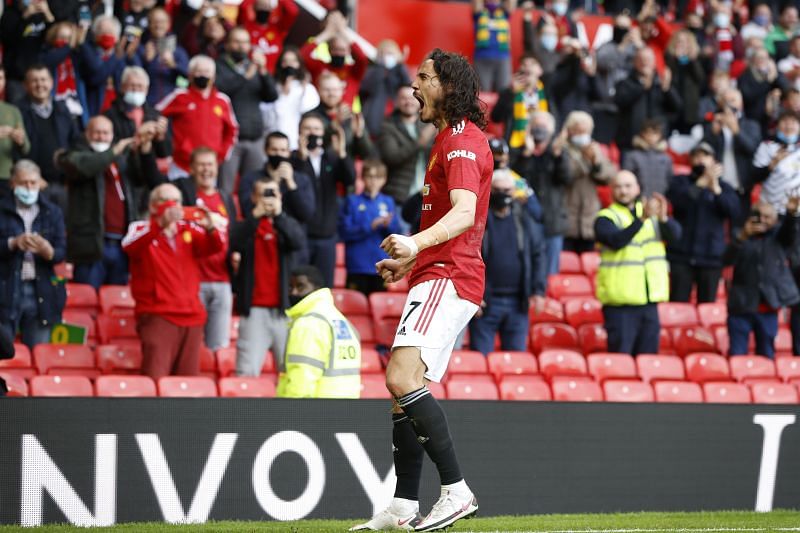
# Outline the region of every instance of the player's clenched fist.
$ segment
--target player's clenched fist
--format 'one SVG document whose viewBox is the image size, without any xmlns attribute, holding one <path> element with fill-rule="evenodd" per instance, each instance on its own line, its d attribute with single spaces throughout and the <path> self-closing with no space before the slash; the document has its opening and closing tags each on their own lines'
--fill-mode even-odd
<svg viewBox="0 0 800 533">
<path fill-rule="evenodd" d="M 418 252 L 418 246 L 412 237 L 398 234 L 391 234 L 381 243 L 381 247 L 391 258 L 401 260 L 415 258 Z"/>
</svg>

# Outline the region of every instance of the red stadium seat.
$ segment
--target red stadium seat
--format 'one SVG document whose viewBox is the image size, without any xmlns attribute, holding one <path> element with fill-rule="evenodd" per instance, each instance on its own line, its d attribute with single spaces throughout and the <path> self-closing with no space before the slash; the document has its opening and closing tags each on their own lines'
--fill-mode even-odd
<svg viewBox="0 0 800 533">
<path fill-rule="evenodd" d="M 672 337 L 667 329 L 661 327 L 659 335 L 659 353 L 667 353 L 674 354 L 675 352 L 673 349 Z"/>
<path fill-rule="evenodd" d="M 336 266 L 334 270 L 334 288 L 345 288 L 346 284 L 347 272 L 345 267 L 340 266 Z"/>
<path fill-rule="evenodd" d="M 335 266 L 344 267 L 346 266 L 346 246 L 344 242 L 336 242 L 336 259 Z"/>
<path fill-rule="evenodd" d="M 686 372 L 688 380 L 701 383 L 709 381 L 723 381 L 731 379 L 728 362 L 726 358 L 717 354 L 709 353 L 697 353 L 688 355 L 685 359 Z"/>
<path fill-rule="evenodd" d="M 373 325 L 372 318 L 367 315 L 356 315 L 352 316 L 349 316 L 348 319 L 359 334 L 361 344 L 371 344 L 375 342 L 375 335 L 373 331 Z"/>
<path fill-rule="evenodd" d="M 224 378 L 235 375 L 236 365 L 236 348 L 232 346 L 218 349 L 215 353 L 215 357 L 217 363 L 217 367 L 220 378 Z"/>
<path fill-rule="evenodd" d="M 95 349 L 96 362 L 96 366 L 104 374 L 134 374 L 141 372 L 142 362 L 142 354 L 140 346 L 128 345 L 100 345 Z"/>
<path fill-rule="evenodd" d="M 114 316 L 133 316 L 135 307 L 135 302 L 131 293 L 130 287 L 126 286 L 110 285 L 100 287 L 99 294 L 99 301 L 101 313 Z"/>
<path fill-rule="evenodd" d="M 691 303 L 668 302 L 663 302 L 658 304 L 658 311 L 661 328 L 669 328 L 683 326 L 691 326 L 699 324 L 697 313 L 695 308 Z"/>
<path fill-rule="evenodd" d="M 213 352 L 209 348 L 202 344 L 199 351 L 199 358 L 200 374 L 216 380 L 218 376 L 218 372 L 217 368 L 216 359 Z"/>
<path fill-rule="evenodd" d="M 581 261 L 582 269 L 583 273 L 590 277 L 596 274 L 599 267 L 600 259 L 599 252 L 591 251 L 582 253 L 580 257 Z"/>
<path fill-rule="evenodd" d="M 97 331 L 95 319 L 89 312 L 71 309 L 64 309 L 62 312 L 62 322 L 73 325 L 84 327 L 87 331 L 87 342 L 91 344 L 96 343 L 97 335 Z"/>
<path fill-rule="evenodd" d="M 552 394 L 549 386 L 539 376 L 515 375 L 504 375 L 499 383 L 500 395 L 501 400 L 532 401 L 548 401 L 552 399 Z"/>
<path fill-rule="evenodd" d="M 570 251 L 561 251 L 560 253 L 559 272 L 563 274 L 583 274 L 580 258 L 577 253 Z"/>
<path fill-rule="evenodd" d="M 160 397 L 217 397 L 217 389 L 216 384 L 213 379 L 205 376 L 166 376 L 158 379 L 157 383 L 158 387 L 158 392 Z"/>
<path fill-rule="evenodd" d="M 8 391 L 7 395 L 10 397 L 25 397 L 29 395 L 29 389 L 25 378 L 19 375 L 9 373 L 4 371 L 0 371 L 0 379 L 4 380 Z"/>
<path fill-rule="evenodd" d="M 729 363 L 731 375 L 736 381 L 743 382 L 750 378 L 774 378 L 777 376 L 775 364 L 772 360 L 764 356 L 750 355 L 738 355 L 729 357 Z"/>
<path fill-rule="evenodd" d="M 636 369 L 636 365 L 633 357 L 628 354 L 616 353 L 593 353 L 586 356 L 589 373 L 593 376 L 595 380 L 602 384 L 605 380 L 612 379 L 638 379 Z"/>
<path fill-rule="evenodd" d="M 23 378 L 29 378 L 37 374 L 35 368 L 33 367 L 31 354 L 27 346 L 20 343 L 14 343 L 15 355 L 12 359 L 0 359 L 0 371 Z"/>
<path fill-rule="evenodd" d="M 593 296 L 594 293 L 591 282 L 587 276 L 580 274 L 556 274 L 548 277 L 547 292 L 548 296 L 558 299 L 570 296 Z"/>
<path fill-rule="evenodd" d="M 132 317 L 124 317 L 105 315 L 100 314 L 97 318 L 97 324 L 99 340 L 101 344 L 130 344 L 139 342 L 138 334 L 136 328 L 136 320 Z"/>
<path fill-rule="evenodd" d="M 796 387 L 790 384 L 784 383 L 754 383 L 750 385 L 753 401 L 753 403 L 760 404 L 798 404 L 798 392 Z"/>
<path fill-rule="evenodd" d="M 49 375 L 45 376 L 33 376 L 29 382 L 30 396 L 59 397 L 89 397 L 93 396 L 93 389 L 91 381 L 87 377 L 74 375 L 72 376 Z"/>
<path fill-rule="evenodd" d="M 749 388 L 745 385 L 740 383 L 722 382 L 707 382 L 703 384 L 703 390 L 706 403 L 751 403 L 751 396 Z"/>
<path fill-rule="evenodd" d="M 566 322 L 576 329 L 585 324 L 600 324 L 604 322 L 602 311 L 602 304 L 597 300 L 593 298 L 586 298 L 584 299 L 572 299 L 564 303 L 564 311 Z"/>
<path fill-rule="evenodd" d="M 376 344 L 391 347 L 393 343 L 397 329 L 398 319 L 394 318 L 389 318 L 391 319 L 373 322 L 372 327 L 374 337 L 374 341 Z"/>
<path fill-rule="evenodd" d="M 718 326 L 713 329 L 715 340 L 716 345 L 719 352 L 724 355 L 727 355 L 729 350 L 729 340 L 728 333 L 726 324 L 721 326 Z"/>
<path fill-rule="evenodd" d="M 683 360 L 677 356 L 671 355 L 645 354 L 640 354 L 636 357 L 636 361 L 639 377 L 646 382 L 655 383 L 662 380 L 669 381 L 675 380 L 680 381 L 685 380 L 685 373 Z"/>
<path fill-rule="evenodd" d="M 373 348 L 366 348 L 362 347 L 361 352 L 361 374 L 379 373 L 383 373 L 383 369 L 378 352 Z"/>
<path fill-rule="evenodd" d="M 67 295 L 65 307 L 67 309 L 80 310 L 88 312 L 94 316 L 98 311 L 98 300 L 97 293 L 92 285 L 68 282 L 66 285 L 66 293 Z"/>
<path fill-rule="evenodd" d="M 447 396 L 445 387 L 442 383 L 432 382 L 428 382 L 427 386 L 433 396 L 437 399 L 447 399 Z"/>
<path fill-rule="evenodd" d="M 486 358 L 481 352 L 466 350 L 454 350 L 450 358 L 448 368 L 448 375 L 455 374 L 487 374 L 487 367 Z"/>
<path fill-rule="evenodd" d="M 800 357 L 782 357 L 775 360 L 777 375 L 785 381 L 790 381 L 791 379 L 800 378 Z"/>
<path fill-rule="evenodd" d="M 603 393 L 599 384 L 587 377 L 555 377 L 551 385 L 553 400 L 558 401 L 589 402 L 596 402 L 603 401 Z"/>
<path fill-rule="evenodd" d="M 447 381 L 446 386 L 447 398 L 451 400 L 499 400 L 499 395 L 498 390 L 491 376 L 485 375 L 474 375 L 456 374 L 450 376 Z"/>
<path fill-rule="evenodd" d="M 40 374 L 58 374 L 81 375 L 89 377 L 95 377 L 100 374 L 95 365 L 95 358 L 90 348 L 84 345 L 59 345 L 42 343 L 35 346 L 33 352 L 34 363 Z"/>
<path fill-rule="evenodd" d="M 702 325 L 708 328 L 712 328 L 716 326 L 725 326 L 727 322 L 727 307 L 725 303 L 719 302 L 712 303 L 704 303 L 698 304 L 697 309 L 700 322 Z"/>
<path fill-rule="evenodd" d="M 600 324 L 584 324 L 578 328 L 581 349 L 583 353 L 604 352 L 608 350 L 607 337 L 607 333 L 604 327 Z"/>
<path fill-rule="evenodd" d="M 149 376 L 131 375 L 104 375 L 98 377 L 95 381 L 95 394 L 99 397 L 156 397 L 156 387 L 154 382 Z"/>
<path fill-rule="evenodd" d="M 681 381 L 660 381 L 653 384 L 656 402 L 665 403 L 703 403 L 704 399 L 702 389 L 699 384 L 693 382 Z"/>
<path fill-rule="evenodd" d="M 55 275 L 60 277 L 70 282 L 73 278 L 74 270 L 74 264 L 66 262 L 62 262 L 54 265 L 54 271 Z"/>
<path fill-rule="evenodd" d="M 238 338 L 238 334 L 240 317 L 235 315 L 231 317 L 230 332 L 230 339 L 232 344 L 235 344 L 235 342 Z"/>
<path fill-rule="evenodd" d="M 333 296 L 335 305 L 339 311 L 349 318 L 352 315 L 370 315 L 369 303 L 367 297 L 362 293 L 358 291 L 350 289 L 335 289 L 331 291 Z"/>
<path fill-rule="evenodd" d="M 248 397 L 271 398 L 275 396 L 276 386 L 274 379 L 271 377 L 227 377 L 219 380 L 218 384 L 219 388 L 220 397 Z"/>
<path fill-rule="evenodd" d="M 580 353 L 570 350 L 556 349 L 544 350 L 539 356 L 539 368 L 541 373 L 549 380 L 554 378 L 554 376 L 588 376 L 586 361 Z"/>
<path fill-rule="evenodd" d="M 508 351 L 504 352 L 492 352 L 487 355 L 487 364 L 489 373 L 493 374 L 498 383 L 503 375 L 534 375 L 538 373 L 538 366 L 536 357 L 527 352 L 521 352 Z"/>
<path fill-rule="evenodd" d="M 705 352 L 717 352 L 717 348 L 713 333 L 708 329 L 702 326 L 685 326 L 673 328 L 672 332 L 673 347 L 680 356 L 685 356 L 690 353 Z"/>
<path fill-rule="evenodd" d="M 654 395 L 652 387 L 648 384 L 636 379 L 610 379 L 603 383 L 604 396 L 606 401 L 619 402 L 654 402 Z"/>
<path fill-rule="evenodd" d="M 579 347 L 577 334 L 573 328 L 567 324 L 555 323 L 542 323 L 532 325 L 530 333 L 530 342 L 533 353 L 540 353 L 543 349 L 558 348 L 562 348 L 575 349 Z"/>
<path fill-rule="evenodd" d="M 365 374 L 361 376 L 361 391 L 360 398 L 365 399 L 391 399 L 391 395 L 386 387 L 385 378 L 385 374 Z"/>
<path fill-rule="evenodd" d="M 369 295 L 369 302 L 372 315 L 375 322 L 378 322 L 389 319 L 394 319 L 395 323 L 401 317 L 406 299 L 406 295 L 401 293 L 376 292 Z"/>
<path fill-rule="evenodd" d="M 777 334 L 775 338 L 775 353 L 786 353 L 791 354 L 793 349 L 792 346 L 791 331 L 786 328 L 779 328 Z M 764 353 L 759 355 L 765 355 Z"/>
<path fill-rule="evenodd" d="M 409 289 L 408 277 L 403 277 L 400 281 L 392 283 L 388 283 L 384 286 L 386 286 L 386 291 L 391 292 L 395 292 L 408 293 Z"/>
<path fill-rule="evenodd" d="M 529 308 L 529 320 L 530 324 L 550 322 L 559 323 L 564 321 L 564 310 L 561 302 L 552 298 L 547 298 L 546 297 L 542 311 L 537 314 L 535 306 L 531 305 Z"/>
</svg>

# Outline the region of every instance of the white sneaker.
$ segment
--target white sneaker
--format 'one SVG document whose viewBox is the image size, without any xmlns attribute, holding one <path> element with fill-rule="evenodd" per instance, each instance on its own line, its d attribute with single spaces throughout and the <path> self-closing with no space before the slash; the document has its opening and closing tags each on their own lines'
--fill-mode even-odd
<svg viewBox="0 0 800 533">
<path fill-rule="evenodd" d="M 415 531 L 436 531 L 444 529 L 460 519 L 467 518 L 471 518 L 477 513 L 478 505 L 476 498 L 471 492 L 466 496 L 459 495 L 445 487 L 442 487 L 440 498 L 434 505 L 430 513 L 415 527 Z"/>
<path fill-rule="evenodd" d="M 397 514 L 391 506 L 379 513 L 367 522 L 350 528 L 349 531 L 372 531 L 395 530 L 403 530 L 414 531 L 415 526 L 420 523 L 422 518 L 417 508 L 410 513 Z"/>
</svg>

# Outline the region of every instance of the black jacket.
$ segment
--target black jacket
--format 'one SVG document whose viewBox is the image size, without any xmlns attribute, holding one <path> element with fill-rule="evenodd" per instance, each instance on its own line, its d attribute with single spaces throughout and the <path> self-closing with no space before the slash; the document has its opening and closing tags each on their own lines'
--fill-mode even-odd
<svg viewBox="0 0 800 533">
<path fill-rule="evenodd" d="M 361 81 L 359 93 L 362 104 L 362 111 L 368 131 L 373 138 L 380 133 L 385 115 L 387 101 L 391 101 L 401 86 L 407 86 L 411 84 L 405 64 L 400 63 L 391 69 L 387 69 L 385 66 L 376 64 L 370 65 Z"/>
<path fill-rule="evenodd" d="M 133 120 L 127 116 L 128 108 L 120 94 L 103 114 L 110 119 L 113 125 L 114 133 L 114 139 L 119 140 L 135 136 L 136 130 L 136 126 Z M 153 148 L 156 157 L 161 158 L 169 157 L 172 152 L 172 144 L 171 133 L 168 127 L 167 135 L 163 141 L 153 140 Z M 152 105 L 145 103 L 143 106 L 143 122 L 156 121 L 162 116 Z"/>
<path fill-rule="evenodd" d="M 418 140 L 411 137 L 397 110 L 384 120 L 381 132 L 377 140 L 377 144 L 381 159 L 387 167 L 388 180 L 381 191 L 392 197 L 398 205 L 402 205 L 407 200 L 410 188 L 416 177 L 417 161 L 421 152 L 424 156 L 424 160 L 428 160 L 431 146 L 420 147 Z M 423 126 L 423 123 L 417 119 L 415 126 L 418 136 Z"/>
<path fill-rule="evenodd" d="M 779 89 L 784 92 L 791 88 L 791 84 L 785 76 L 779 72 L 776 78 L 771 82 L 762 78 L 753 72 L 753 68 L 747 68 L 737 80 L 737 86 L 742 95 L 743 101 L 743 111 L 747 117 L 756 121 L 761 127 L 762 136 L 767 134 L 770 118 L 766 110 L 767 94 L 774 89 Z"/>
<path fill-rule="evenodd" d="M 217 60 L 216 79 L 215 84 L 218 90 L 229 96 L 237 120 L 239 124 L 239 139 L 246 140 L 255 140 L 261 138 L 264 133 L 264 125 L 262 116 L 259 106 L 261 102 L 272 102 L 276 100 L 278 95 L 273 78 L 268 74 L 261 75 L 257 73 L 249 79 L 235 70 L 234 64 L 229 55 L 225 54 Z"/>
<path fill-rule="evenodd" d="M 294 180 L 297 188 L 291 192 L 282 180 L 280 184 L 283 208 L 287 214 L 302 224 L 308 223 L 313 217 L 315 210 L 315 197 L 314 188 L 310 177 L 302 172 L 294 172 Z M 265 176 L 265 169 L 262 168 L 244 175 L 240 177 L 238 191 L 239 206 L 244 217 L 249 216 L 254 207 L 251 197 L 253 184 L 259 179 Z"/>
<path fill-rule="evenodd" d="M 545 235 L 549 237 L 563 235 L 566 230 L 567 222 L 567 213 L 564 207 L 564 195 L 566 187 L 572 183 L 573 178 L 566 153 L 562 152 L 559 156 L 554 156 L 549 145 L 542 154 L 528 157 L 520 156 L 512 163 L 512 169 L 525 178 L 534 190 L 543 208 L 543 220 Z"/>
<path fill-rule="evenodd" d="M 320 169 L 320 176 L 316 176 L 310 159 L 302 160 L 298 157 L 296 151 L 292 157 L 292 163 L 295 170 L 310 176 L 314 187 L 315 195 L 315 212 L 308 224 L 308 236 L 312 238 L 329 238 L 335 236 L 337 231 L 339 208 L 337 198 L 337 185 L 341 183 L 345 188 L 355 184 L 355 170 L 353 161 L 350 157 L 340 158 L 337 153 L 330 149 L 323 152 Z"/>
<path fill-rule="evenodd" d="M 753 237 L 743 242 L 737 238 L 731 241 L 724 253 L 723 260 L 725 265 L 733 265 L 734 269 L 732 283 L 728 292 L 728 313 L 732 315 L 758 312 L 759 305 L 763 302 L 775 309 L 800 303 L 800 295 L 789 266 L 788 256 L 791 249 L 795 244 L 797 231 L 797 217 L 786 216 L 778 227 L 759 237 Z"/>
<path fill-rule="evenodd" d="M 636 73 L 632 71 L 629 77 L 618 82 L 616 86 L 615 102 L 618 106 L 619 112 L 617 143 L 620 149 L 629 149 L 632 145 L 633 136 L 638 134 L 644 121 L 648 119 L 660 119 L 667 123 L 681 109 L 681 99 L 673 85 L 666 92 L 662 90 L 660 78 L 655 74 L 651 87 L 647 90 L 638 79 Z"/>
<path fill-rule="evenodd" d="M 238 252 L 242 255 L 239 268 L 232 281 L 233 292 L 237 295 L 236 304 L 236 310 L 240 315 L 248 316 L 250 312 L 256 274 L 254 270 L 255 262 L 255 236 L 260 220 L 249 216 L 242 221 L 234 224 L 231 234 L 231 252 Z M 306 237 L 301 225 L 287 214 L 282 213 L 277 217 L 273 218 L 273 224 L 278 236 L 278 250 L 280 259 L 279 276 L 281 302 L 280 309 L 285 309 L 289 307 L 288 294 L 288 286 L 290 270 L 290 259 L 292 252 L 305 248 L 306 244 Z"/>
<path fill-rule="evenodd" d="M 743 117 L 739 120 L 740 132 L 733 136 L 733 147 L 740 186 L 738 193 L 747 195 L 755 184 L 753 173 L 752 160 L 758 146 L 761 141 L 761 130 L 759 124 L 751 119 Z M 717 161 L 723 161 L 725 139 L 721 130 L 717 135 L 713 133 L 710 122 L 704 125 L 704 136 L 703 141 L 708 143 L 714 148 Z"/>
<path fill-rule="evenodd" d="M 79 140 L 81 136 L 78 126 L 64 103 L 59 101 L 53 101 L 53 109 L 51 117 L 53 119 L 56 141 L 59 148 L 67 149 Z M 33 109 L 31 101 L 26 97 L 16 103 L 20 110 L 24 124 L 26 133 L 31 141 L 31 154 L 35 153 L 35 145 L 40 136 L 35 118 L 35 112 Z M 47 168 L 48 162 L 36 161 L 43 170 Z M 52 176 L 42 175 L 47 181 L 51 181 L 56 177 Z"/>
</svg>

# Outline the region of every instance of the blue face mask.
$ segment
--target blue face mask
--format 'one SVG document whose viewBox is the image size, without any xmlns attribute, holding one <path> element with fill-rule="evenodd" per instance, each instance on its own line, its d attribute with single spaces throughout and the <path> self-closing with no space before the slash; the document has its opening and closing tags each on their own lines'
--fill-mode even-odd
<svg viewBox="0 0 800 533">
<path fill-rule="evenodd" d="M 689 62 L 689 57 L 685 55 L 681 55 L 676 57 L 679 64 L 684 65 L 688 64 Z"/>
<path fill-rule="evenodd" d="M 541 36 L 540 40 L 542 47 L 546 50 L 551 52 L 555 50 L 558 43 L 558 36 L 550 34 L 546 34 Z"/>
<path fill-rule="evenodd" d="M 568 8 L 568 4 L 559 2 L 560 3 L 553 3 L 552 5 L 552 9 L 555 14 L 559 16 L 564 16 L 567 12 Z"/>
<path fill-rule="evenodd" d="M 14 188 L 14 194 L 18 201 L 27 206 L 30 206 L 36 203 L 38 199 L 39 190 L 30 190 L 25 187 L 18 186 Z"/>
<path fill-rule="evenodd" d="M 798 134 L 788 135 L 788 136 L 782 132 L 778 131 L 777 136 L 776 134 L 777 139 L 785 144 L 790 145 L 795 144 L 798 140 Z"/>
</svg>

